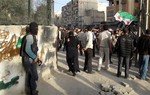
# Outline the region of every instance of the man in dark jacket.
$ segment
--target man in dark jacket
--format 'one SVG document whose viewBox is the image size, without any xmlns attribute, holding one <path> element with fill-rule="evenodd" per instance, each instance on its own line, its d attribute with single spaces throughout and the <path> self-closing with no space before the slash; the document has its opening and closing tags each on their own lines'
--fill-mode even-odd
<svg viewBox="0 0 150 95">
<path fill-rule="evenodd" d="M 125 61 L 125 78 L 128 78 L 129 76 L 129 64 L 130 58 L 133 48 L 133 40 L 131 36 L 131 35 L 128 34 L 129 32 L 128 28 L 124 28 L 126 29 L 123 29 L 123 33 L 118 39 L 116 45 L 118 56 L 118 69 L 117 76 L 120 77 L 121 75 L 122 69 L 123 61 Z"/>
<path fill-rule="evenodd" d="M 36 82 L 38 79 L 37 68 L 37 64 L 39 60 L 38 56 L 37 55 L 38 48 L 37 45 L 37 41 L 36 36 L 38 32 L 38 27 L 37 23 L 33 22 L 31 22 L 29 26 L 29 30 L 25 36 L 24 37 L 22 41 L 21 50 L 20 49 L 20 54 L 22 57 L 22 63 L 26 73 L 25 87 L 26 93 L 28 95 L 38 95 L 38 91 L 36 90 L 37 86 Z"/>
<path fill-rule="evenodd" d="M 144 80 L 145 80 L 148 69 L 149 58 L 150 52 L 150 29 L 148 29 L 147 31 L 146 29 L 146 34 L 141 36 L 138 41 L 137 47 L 139 54 L 139 70 L 140 78 Z"/>
<path fill-rule="evenodd" d="M 69 35 L 66 39 L 66 43 L 65 41 L 66 47 L 66 59 L 68 64 L 69 70 L 70 71 L 73 73 L 73 76 L 77 75 L 76 74 L 76 72 L 80 72 L 79 68 L 78 57 L 78 52 L 79 42 L 77 37 L 75 36 L 74 35 L 73 31 L 71 31 L 70 30 Z"/>
</svg>

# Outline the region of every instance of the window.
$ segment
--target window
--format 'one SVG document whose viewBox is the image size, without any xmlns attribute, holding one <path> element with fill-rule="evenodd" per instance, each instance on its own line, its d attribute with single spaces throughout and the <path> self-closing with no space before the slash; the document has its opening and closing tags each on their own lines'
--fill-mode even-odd
<svg viewBox="0 0 150 95">
<path fill-rule="evenodd" d="M 114 15 L 114 11 L 113 10 L 109 10 L 108 12 L 107 10 L 107 16 L 110 17 Z"/>
<path fill-rule="evenodd" d="M 116 1 L 116 5 L 119 5 L 119 1 Z"/>
<path fill-rule="evenodd" d="M 135 0 L 135 3 L 138 3 L 139 1 L 140 0 Z"/>
</svg>

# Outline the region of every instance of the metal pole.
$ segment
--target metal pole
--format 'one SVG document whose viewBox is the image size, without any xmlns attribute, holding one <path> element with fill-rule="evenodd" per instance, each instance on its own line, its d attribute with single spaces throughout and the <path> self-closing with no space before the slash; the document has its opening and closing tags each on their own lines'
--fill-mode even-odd
<svg viewBox="0 0 150 95">
<path fill-rule="evenodd" d="M 142 11 L 141 13 L 142 8 L 143 0 L 140 0 L 140 13 L 139 22 L 139 26 L 138 37 L 140 37 L 142 32 Z M 137 52 L 136 54 L 135 57 L 136 55 L 135 62 L 135 66 L 138 67 L 139 66 L 138 62 L 139 58 L 139 54 Z"/>
<path fill-rule="evenodd" d="M 122 10 L 122 0 L 119 0 L 119 10 Z"/>
<path fill-rule="evenodd" d="M 150 28 L 148 27 L 149 23 L 149 0 L 147 0 L 147 6 L 146 10 L 147 8 L 146 13 L 146 29 Z"/>
<path fill-rule="evenodd" d="M 28 0 L 28 23 L 30 23 L 30 12 L 31 8 L 30 10 L 31 6 L 31 2 L 32 1 Z"/>
<path fill-rule="evenodd" d="M 140 38 L 142 31 L 142 11 L 140 14 L 139 22 L 140 22 L 139 26 L 139 30 L 138 35 Z M 142 6 L 143 0 L 141 0 L 140 5 L 140 12 L 142 10 Z"/>
<path fill-rule="evenodd" d="M 54 0 L 51 0 L 51 24 L 54 24 Z"/>
<path fill-rule="evenodd" d="M 51 0 L 47 0 L 47 24 L 50 25 L 51 21 Z"/>
<path fill-rule="evenodd" d="M 72 7 L 71 11 L 72 9 L 71 14 L 71 26 L 73 29 L 73 0 L 71 0 L 71 9 Z"/>
</svg>

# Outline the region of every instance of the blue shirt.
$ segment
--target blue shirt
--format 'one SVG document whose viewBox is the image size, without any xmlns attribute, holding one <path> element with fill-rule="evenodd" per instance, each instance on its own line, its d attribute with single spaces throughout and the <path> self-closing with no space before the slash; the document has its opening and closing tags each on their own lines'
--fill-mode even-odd
<svg viewBox="0 0 150 95">
<path fill-rule="evenodd" d="M 33 53 L 31 45 L 33 44 L 34 40 L 32 35 L 30 34 L 26 36 L 26 39 L 27 43 L 26 41 L 25 51 L 28 55 L 30 58 L 35 59 L 37 57 L 36 54 Z"/>
</svg>

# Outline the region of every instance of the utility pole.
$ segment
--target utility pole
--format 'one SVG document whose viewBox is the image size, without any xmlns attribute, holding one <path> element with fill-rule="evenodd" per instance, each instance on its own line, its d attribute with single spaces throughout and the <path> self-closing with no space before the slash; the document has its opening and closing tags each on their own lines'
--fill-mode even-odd
<svg viewBox="0 0 150 95">
<path fill-rule="evenodd" d="M 129 0 L 125 2 L 128 2 L 128 12 L 133 15 L 135 10 L 134 7 L 135 9 L 134 2 L 135 4 L 135 0 Z"/>
<path fill-rule="evenodd" d="M 51 0 L 51 24 L 54 24 L 54 0 Z"/>
<path fill-rule="evenodd" d="M 47 0 L 47 25 L 50 25 L 51 21 L 51 0 Z"/>
<path fill-rule="evenodd" d="M 119 10 L 122 10 L 122 0 L 119 0 Z"/>
<path fill-rule="evenodd" d="M 142 32 L 142 12 L 143 4 L 143 0 L 140 0 L 140 13 L 139 22 L 139 26 L 138 37 L 140 37 Z M 137 53 L 136 52 L 135 65 L 135 66 L 139 66 L 138 62 L 139 58 L 139 54 Z"/>
<path fill-rule="evenodd" d="M 73 29 L 73 0 L 71 0 L 71 11 L 72 9 L 71 14 L 71 26 Z"/>
<path fill-rule="evenodd" d="M 54 24 L 54 0 L 47 0 L 47 23 L 48 25 L 53 24 Z"/>
<path fill-rule="evenodd" d="M 30 14 L 31 10 L 30 12 L 31 8 L 31 0 L 28 0 L 28 23 L 30 23 Z"/>
<path fill-rule="evenodd" d="M 141 0 L 140 3 L 140 15 L 139 20 L 140 24 L 139 25 L 139 29 L 138 36 L 140 37 L 141 36 L 142 26 L 142 11 L 141 13 L 142 9 L 143 5 L 142 7 L 143 3 L 143 0 Z"/>
<path fill-rule="evenodd" d="M 149 2 L 150 0 L 147 0 L 147 4 L 146 13 L 146 29 L 150 28 L 149 27 L 148 24 L 149 26 Z"/>
</svg>

